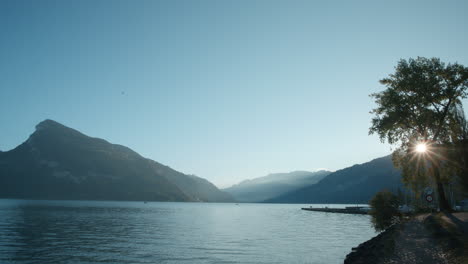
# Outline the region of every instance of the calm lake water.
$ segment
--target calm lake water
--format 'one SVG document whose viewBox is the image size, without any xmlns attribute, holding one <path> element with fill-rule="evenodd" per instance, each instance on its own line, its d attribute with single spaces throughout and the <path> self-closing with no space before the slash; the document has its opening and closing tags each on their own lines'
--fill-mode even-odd
<svg viewBox="0 0 468 264">
<path fill-rule="evenodd" d="M 235 204 L 132 202 L 0 200 L 0 263 L 328 263 L 341 263 L 352 248 L 376 235 L 370 224 L 369 216 L 324 213 L 299 210 L 305 205 L 273 204 Z"/>
</svg>

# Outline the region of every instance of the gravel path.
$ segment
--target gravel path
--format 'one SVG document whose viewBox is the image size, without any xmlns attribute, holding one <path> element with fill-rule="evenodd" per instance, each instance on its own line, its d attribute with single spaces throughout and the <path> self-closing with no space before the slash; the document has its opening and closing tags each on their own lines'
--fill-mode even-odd
<svg viewBox="0 0 468 264">
<path fill-rule="evenodd" d="M 395 238 L 395 249 L 393 255 L 387 258 L 381 263 L 416 263 L 414 264 L 433 263 L 448 264 L 449 262 L 444 249 L 439 245 L 437 241 L 428 231 L 422 223 L 423 221 L 416 219 L 405 224 L 401 230 L 399 230 L 397 235 Z"/>
<path fill-rule="evenodd" d="M 468 213 L 455 213 L 447 215 L 429 215 L 431 214 L 420 215 L 409 221 L 385 232 L 373 239 L 360 245 L 350 256 L 351 257 L 344 262 L 353 264 L 360 263 L 391 264 L 399 263 L 422 264 L 468 264 Z"/>
<path fill-rule="evenodd" d="M 461 263 L 466 263 L 467 248 L 468 222 L 468 213 L 455 213 L 450 215 L 443 215 L 439 216 L 442 221 L 438 221 L 436 216 L 432 215 L 421 215 L 403 225 L 395 237 L 395 249 L 392 255 L 384 259 L 381 263 L 405 263 L 424 264 L 431 263 L 438 264 Z M 438 225 L 442 222 L 442 226 Z"/>
</svg>

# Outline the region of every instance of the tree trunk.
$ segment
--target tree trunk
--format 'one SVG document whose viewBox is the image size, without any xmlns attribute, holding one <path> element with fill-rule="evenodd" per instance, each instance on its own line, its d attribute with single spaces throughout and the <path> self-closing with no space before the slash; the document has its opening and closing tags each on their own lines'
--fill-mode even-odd
<svg viewBox="0 0 468 264">
<path fill-rule="evenodd" d="M 440 178 L 440 173 L 439 168 L 434 162 L 432 168 L 433 166 L 434 180 L 435 180 L 437 189 L 439 206 L 440 210 L 444 212 L 450 212 L 451 210 L 450 206 L 446 198 L 443 185 Z"/>
<path fill-rule="evenodd" d="M 466 194 L 468 194 L 468 139 L 463 139 L 459 144 L 459 148 L 461 148 L 460 155 L 459 160 L 461 168 L 460 177 L 462 187 Z"/>
</svg>

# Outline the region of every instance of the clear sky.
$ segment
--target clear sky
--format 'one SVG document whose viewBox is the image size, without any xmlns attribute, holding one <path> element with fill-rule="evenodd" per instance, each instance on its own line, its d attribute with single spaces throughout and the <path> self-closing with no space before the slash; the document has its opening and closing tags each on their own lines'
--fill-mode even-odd
<svg viewBox="0 0 468 264">
<path fill-rule="evenodd" d="M 79 130 L 86 134 L 130 147 L 141 154 L 185 173 L 201 176 L 222 187 L 269 173 L 324 168 L 335 170 L 389 154 L 391 150 L 375 136 L 368 136 L 373 104 L 369 94 L 384 89 L 377 81 L 393 72 L 398 59 L 421 56 L 439 57 L 444 61 L 468 65 L 468 1 L 377 1 L 286 1 L 218 0 L 118 1 L 86 1 L 0 0 L 0 150 L 10 150 L 27 139 L 36 124 L 45 119 L 52 119 Z"/>
</svg>

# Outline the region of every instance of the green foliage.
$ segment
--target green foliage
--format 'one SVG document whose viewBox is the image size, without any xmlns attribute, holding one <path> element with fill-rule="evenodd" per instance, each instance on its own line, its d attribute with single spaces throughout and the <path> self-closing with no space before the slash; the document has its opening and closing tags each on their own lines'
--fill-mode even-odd
<svg viewBox="0 0 468 264">
<path fill-rule="evenodd" d="M 449 159 L 450 147 L 453 143 L 456 109 L 461 107 L 461 99 L 467 98 L 468 82 L 468 68 L 456 63 L 447 65 L 436 58 L 426 58 L 418 57 L 417 59 L 399 60 L 394 73 L 379 82 L 386 86 L 386 90 L 371 95 L 375 100 L 377 107 L 370 112 L 374 115 L 369 132 L 371 134 L 378 134 L 381 140 L 398 146 L 392 158 L 396 166 L 402 169 L 402 180 L 417 193 L 428 184 L 427 175 L 432 175 L 439 194 L 440 208 L 445 209 L 449 208 L 445 197 L 443 183 L 448 182 L 453 174 L 450 168 L 453 164 Z M 431 149 L 427 154 L 416 153 L 414 148 L 418 142 L 425 142 L 430 145 Z"/>
<path fill-rule="evenodd" d="M 468 194 L 468 123 L 464 114 L 463 108 L 461 105 L 457 105 L 453 110 L 452 108 L 451 132 L 452 132 L 451 136 L 453 144 L 450 149 L 448 160 L 452 162 L 454 166 L 450 166 L 454 169 L 448 172 L 459 176 L 457 180 L 460 184 L 466 194 Z"/>
<path fill-rule="evenodd" d="M 427 176 L 426 176 L 428 169 L 426 162 L 422 159 L 418 157 L 412 152 L 408 153 L 399 149 L 394 152 L 392 156 L 393 162 L 396 167 L 401 169 L 402 173 L 402 180 L 407 186 L 411 188 L 416 195 L 421 194 L 422 190 L 429 185 L 429 180 Z"/>
<path fill-rule="evenodd" d="M 400 219 L 400 214 L 398 210 L 399 204 L 399 200 L 397 196 L 392 193 L 388 191 L 380 191 L 371 199 L 370 204 L 371 210 L 369 213 L 372 217 L 371 221 L 376 231 L 382 231 L 389 227 Z"/>
<path fill-rule="evenodd" d="M 430 59 L 420 57 L 416 59 L 400 60 L 394 74 L 390 74 L 388 78 L 381 79 L 380 83 L 386 86 L 386 90 L 371 95 L 375 100 L 377 107 L 371 111 L 374 115 L 369 133 L 377 133 L 382 141 L 386 140 L 391 144 L 401 143 L 405 145 L 415 139 L 423 139 L 435 141 L 443 140 L 448 138 L 450 109 L 455 105 L 460 104 L 460 99 L 467 97 L 468 81 L 468 68 L 455 63 L 446 65 L 437 58 Z"/>
</svg>

